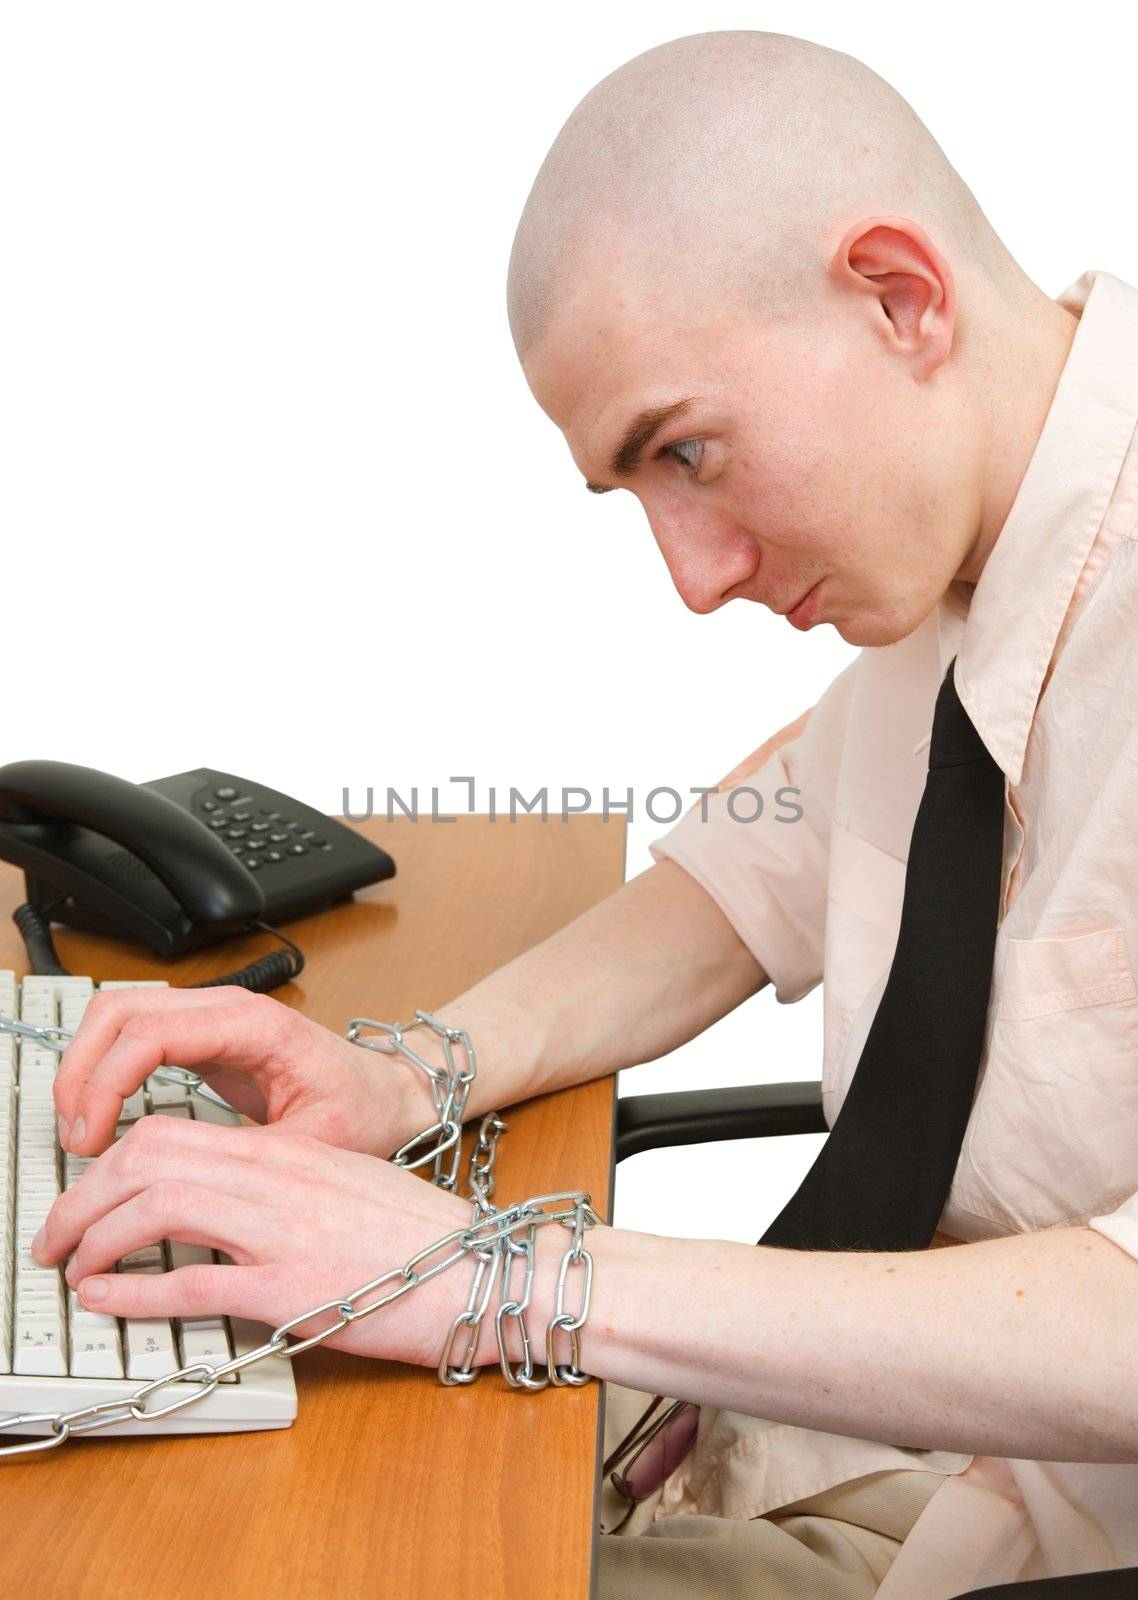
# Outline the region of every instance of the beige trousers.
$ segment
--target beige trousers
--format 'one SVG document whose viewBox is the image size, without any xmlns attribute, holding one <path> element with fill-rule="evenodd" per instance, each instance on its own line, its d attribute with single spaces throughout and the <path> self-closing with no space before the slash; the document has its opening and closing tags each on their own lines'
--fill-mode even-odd
<svg viewBox="0 0 1138 1600">
<path fill-rule="evenodd" d="M 619 1533 L 604 1533 L 619 1522 L 628 1506 L 606 1479 L 602 1492 L 596 1600 L 810 1600 L 870 1600 L 918 1517 L 943 1481 L 944 1475 L 915 1468 L 872 1473 L 749 1521 L 700 1515 L 679 1515 L 651 1521 L 660 1493 L 641 1503 Z M 614 1448 L 652 1396 L 609 1383 L 606 1394 L 605 1455 Z"/>
</svg>

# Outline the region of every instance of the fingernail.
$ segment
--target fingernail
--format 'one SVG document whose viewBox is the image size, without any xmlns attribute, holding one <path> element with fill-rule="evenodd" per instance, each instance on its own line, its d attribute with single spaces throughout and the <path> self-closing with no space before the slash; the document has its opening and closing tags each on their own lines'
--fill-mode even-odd
<svg viewBox="0 0 1138 1600">
<path fill-rule="evenodd" d="M 38 1259 L 42 1253 L 45 1240 L 45 1227 L 41 1227 L 35 1236 L 32 1243 L 32 1252 Z"/>
<path fill-rule="evenodd" d="M 92 1277 L 84 1280 L 79 1289 L 80 1296 L 84 1303 L 96 1303 L 104 1300 L 108 1292 L 108 1284 L 106 1278 Z"/>
<path fill-rule="evenodd" d="M 66 1146 L 68 1140 L 70 1125 L 67 1119 L 61 1115 L 57 1116 L 58 1135 L 60 1144 Z"/>
<path fill-rule="evenodd" d="M 76 1120 L 70 1131 L 70 1140 L 72 1145 L 76 1145 L 80 1144 L 84 1141 L 86 1136 L 85 1120 L 81 1115 Z"/>
</svg>

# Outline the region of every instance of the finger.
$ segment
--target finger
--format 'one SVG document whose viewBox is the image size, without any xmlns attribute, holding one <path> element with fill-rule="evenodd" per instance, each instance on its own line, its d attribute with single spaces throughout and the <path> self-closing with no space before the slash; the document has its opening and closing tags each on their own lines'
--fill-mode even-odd
<svg viewBox="0 0 1138 1600">
<path fill-rule="evenodd" d="M 141 1120 L 53 1203 L 33 1252 L 38 1260 L 48 1266 L 73 1251 L 84 1234 L 100 1217 L 150 1185 L 162 1181 L 197 1183 L 236 1198 L 285 1199 L 295 1183 L 309 1141 L 293 1135 L 266 1140 L 262 1129 L 228 1128 L 176 1118 L 156 1117 Z"/>
<path fill-rule="evenodd" d="M 154 1005 L 122 1017 L 113 1035 L 101 1023 L 96 1038 L 101 1047 L 93 1051 L 81 1038 L 82 1028 L 66 1052 L 55 1082 L 55 1108 L 70 1126 L 62 1142 L 75 1153 L 96 1154 L 110 1144 L 124 1098 L 137 1089 L 155 1068 L 166 1063 L 201 1069 L 208 1078 L 208 1064 L 237 1068 L 255 1076 L 269 1056 L 269 1042 L 281 1025 L 276 1017 L 253 1004 L 266 998 L 235 989 L 233 994 L 245 997 L 209 1006 Z M 68 1058 L 83 1044 L 77 1063 Z M 287 1017 L 286 1008 L 268 1002 Z"/>
<path fill-rule="evenodd" d="M 224 988 L 193 990 L 135 988 L 97 991 L 89 1000 L 79 1027 L 60 1060 L 55 1082 L 58 1110 L 72 1120 L 72 1100 L 92 1068 L 114 1041 L 125 1022 L 132 1017 L 152 1013 L 160 1014 L 195 1009 L 214 1010 L 232 1003 Z"/>
<path fill-rule="evenodd" d="M 77 1292 L 84 1307 L 115 1316 L 133 1318 L 198 1318 L 225 1315 L 272 1323 L 270 1304 L 271 1280 L 268 1273 L 256 1266 L 202 1265 L 185 1266 L 163 1274 L 116 1273 L 90 1276 L 79 1283 Z"/>
<path fill-rule="evenodd" d="M 260 1200 L 249 1196 L 237 1198 L 197 1184 L 164 1180 L 147 1187 L 96 1220 L 84 1233 L 66 1269 L 67 1282 L 73 1286 L 92 1274 L 105 1271 L 133 1252 L 169 1239 L 223 1251 L 242 1266 L 263 1262 L 272 1238 L 280 1232 L 280 1217 Z"/>
</svg>

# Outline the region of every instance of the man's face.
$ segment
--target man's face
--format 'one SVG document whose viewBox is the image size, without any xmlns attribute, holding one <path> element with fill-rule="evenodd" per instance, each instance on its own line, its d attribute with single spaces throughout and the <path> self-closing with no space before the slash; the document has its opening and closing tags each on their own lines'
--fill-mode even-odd
<svg viewBox="0 0 1138 1600">
<path fill-rule="evenodd" d="M 700 315 L 601 277 L 585 277 L 523 365 L 535 397 L 564 433 L 577 466 L 595 488 L 628 488 L 640 500 L 678 592 L 690 609 L 704 614 L 735 598 L 763 603 L 802 630 L 824 620 L 855 646 L 894 643 L 919 626 L 966 561 L 980 526 L 979 476 L 967 456 L 964 412 L 945 364 L 921 382 L 871 319 L 886 315 L 872 294 L 855 301 L 825 284 L 809 316 L 766 327 L 746 308 L 726 307 Z M 628 438 L 639 419 L 640 441 Z"/>
</svg>

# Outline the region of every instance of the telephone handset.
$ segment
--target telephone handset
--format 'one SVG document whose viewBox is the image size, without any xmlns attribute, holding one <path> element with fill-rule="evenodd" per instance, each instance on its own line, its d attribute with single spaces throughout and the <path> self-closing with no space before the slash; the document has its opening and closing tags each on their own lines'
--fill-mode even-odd
<svg viewBox="0 0 1138 1600">
<path fill-rule="evenodd" d="M 28 903 L 42 919 L 101 934 L 142 942 L 158 955 L 173 955 L 228 938 L 252 924 L 272 923 L 309 913 L 395 874 L 393 858 L 354 831 L 290 797 L 233 775 L 202 768 L 138 785 L 94 769 L 56 761 L 22 761 L 0 767 L 0 856 L 25 870 Z"/>
</svg>

